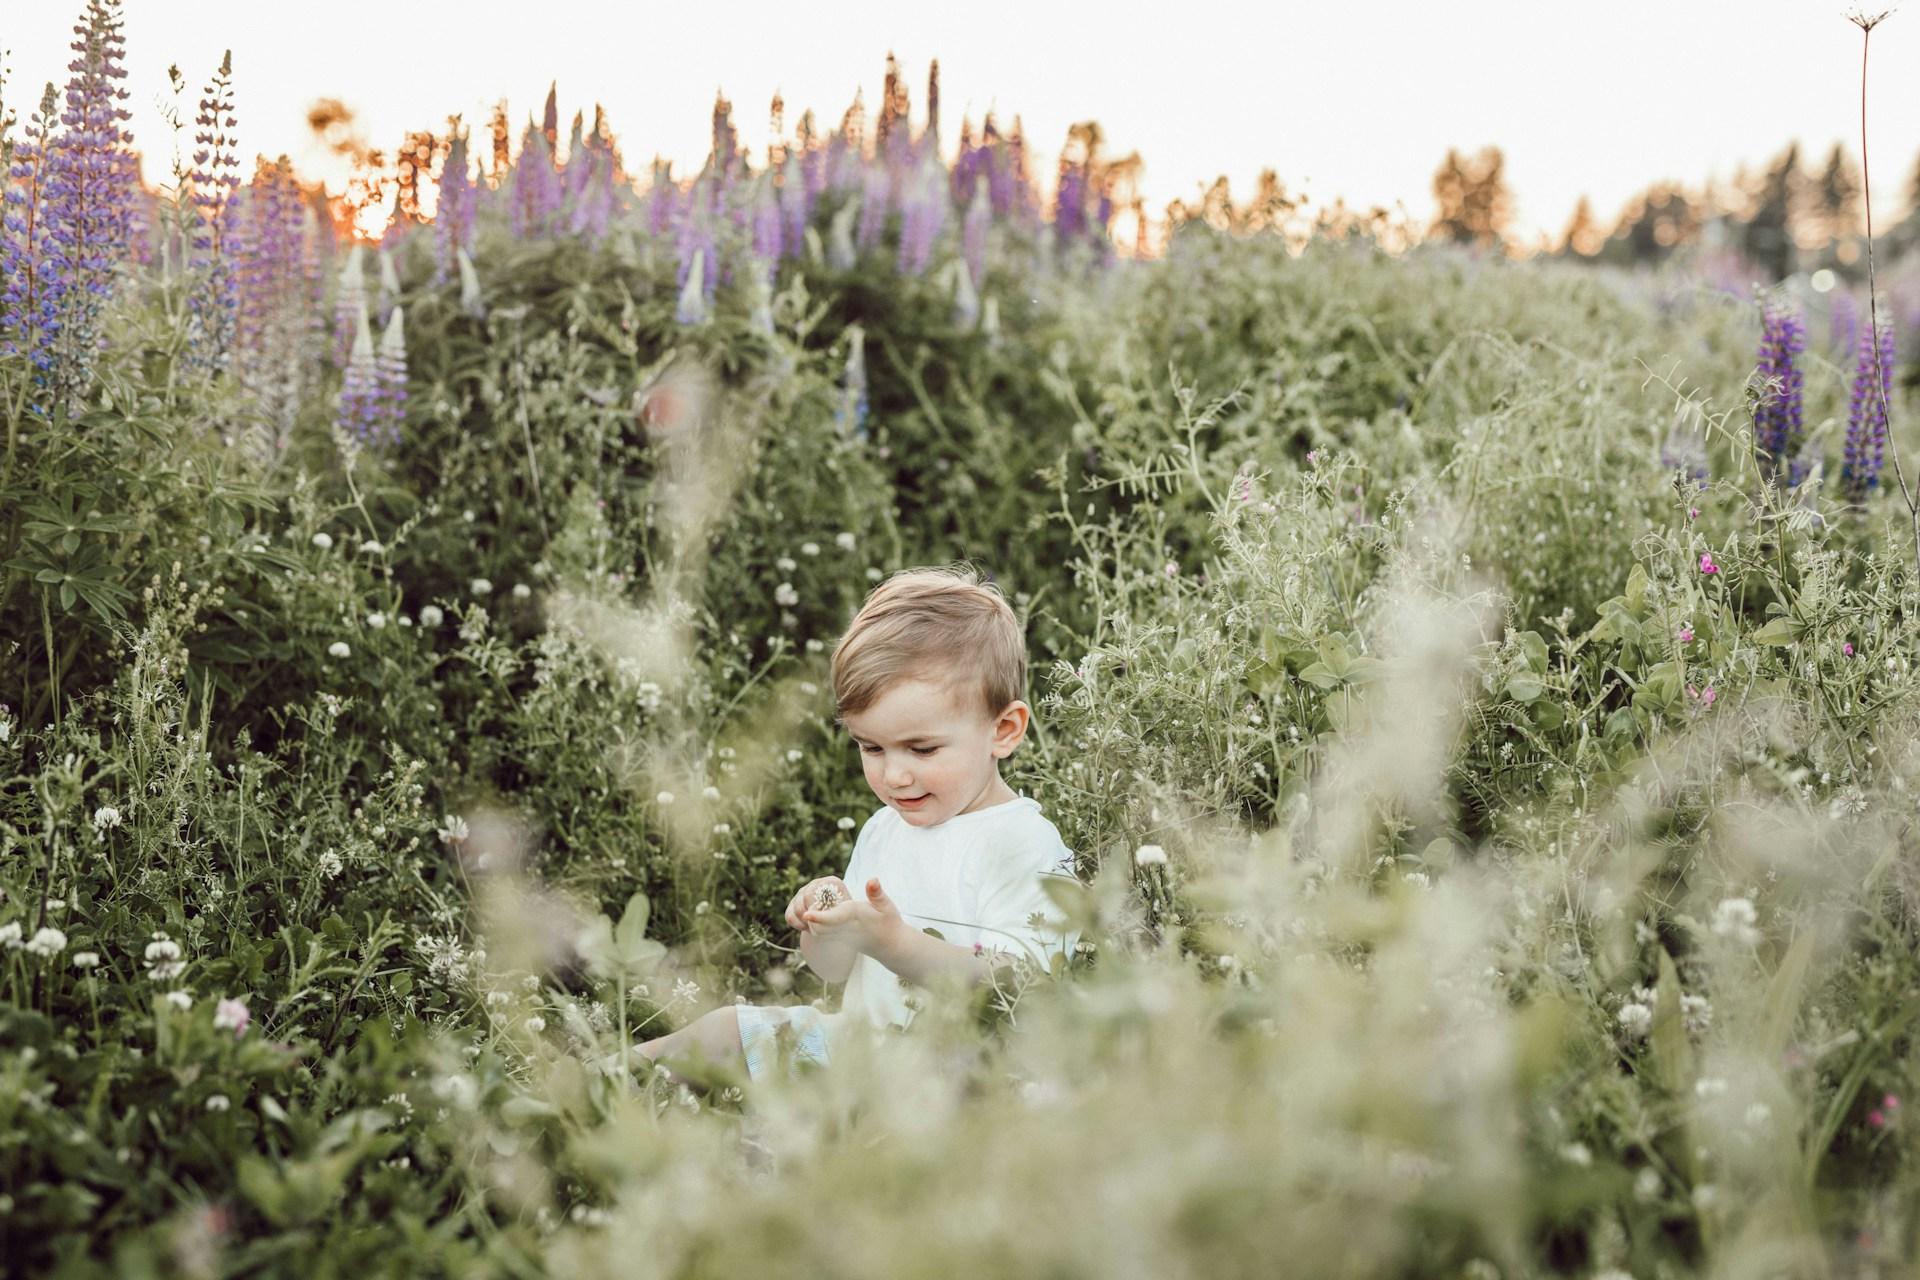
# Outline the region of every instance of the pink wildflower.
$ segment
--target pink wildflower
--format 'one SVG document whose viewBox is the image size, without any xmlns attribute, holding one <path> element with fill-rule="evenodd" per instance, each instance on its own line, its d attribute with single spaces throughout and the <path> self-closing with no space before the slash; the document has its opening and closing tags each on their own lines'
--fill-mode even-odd
<svg viewBox="0 0 1920 1280">
<path fill-rule="evenodd" d="M 1678 639 L 1681 644 L 1688 644 L 1692 642 L 1694 638 L 1694 632 L 1690 627 L 1684 626 L 1678 631 Z"/>
<path fill-rule="evenodd" d="M 1689 520 L 1693 520 L 1697 519 L 1700 513 L 1699 509 L 1697 508 L 1689 508 L 1688 515 Z"/>
<path fill-rule="evenodd" d="M 1701 697 L 1702 705 L 1709 706 L 1713 704 L 1717 697 L 1717 691 L 1711 687 L 1702 690 Z"/>
<path fill-rule="evenodd" d="M 1712 575 L 1718 572 L 1719 568 L 1715 563 L 1710 552 L 1702 554 L 1699 564 L 1699 569 L 1702 574 Z"/>
<path fill-rule="evenodd" d="M 1901 1106 L 1901 1101 L 1897 1094 L 1887 1093 L 1883 1099 L 1883 1107 L 1889 1111 L 1897 1111 Z"/>
<path fill-rule="evenodd" d="M 1886 1128 L 1887 1118 L 1883 1111 L 1877 1108 L 1869 1112 L 1867 1121 L 1870 1126 L 1876 1129 Z"/>
<path fill-rule="evenodd" d="M 1849 641 L 1843 644 L 1843 654 L 1848 657 L 1853 656 L 1855 651 L 1853 646 Z"/>
<path fill-rule="evenodd" d="M 242 1036 L 250 1023 L 250 1012 L 247 1005 L 240 999 L 222 999 L 216 1007 L 213 1024 L 217 1029 L 232 1029 L 236 1038 Z"/>
</svg>

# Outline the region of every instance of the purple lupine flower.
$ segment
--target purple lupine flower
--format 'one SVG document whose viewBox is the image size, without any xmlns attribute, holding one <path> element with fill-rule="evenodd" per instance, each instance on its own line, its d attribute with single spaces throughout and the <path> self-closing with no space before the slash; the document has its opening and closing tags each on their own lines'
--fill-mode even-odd
<svg viewBox="0 0 1920 1280">
<path fill-rule="evenodd" d="M 375 250 L 378 280 L 378 292 L 375 307 L 375 318 L 382 327 L 387 325 L 399 301 L 401 289 L 393 254 L 388 242 L 384 241 Z"/>
<path fill-rule="evenodd" d="M 647 198 L 647 221 L 649 234 L 656 238 L 663 237 L 671 230 L 679 213 L 679 191 L 671 176 L 671 165 L 656 158 L 653 163 L 652 179 Z"/>
<path fill-rule="evenodd" d="M 1891 396 L 1895 363 L 1895 340 L 1891 323 L 1880 324 L 1876 338 L 1862 332 L 1857 345 L 1857 362 L 1852 389 L 1841 476 L 1842 491 L 1850 502 L 1863 505 L 1878 483 L 1889 426 L 1888 400 Z"/>
<path fill-rule="evenodd" d="M 713 178 L 704 174 L 694 182 L 681 218 L 676 238 L 678 265 L 675 286 L 684 291 L 697 261 L 702 264 L 702 305 L 711 301 L 718 284 L 716 265 L 716 244 L 712 222 Z"/>
<path fill-rule="evenodd" d="M 475 320 L 485 319 L 486 307 L 476 270 L 466 250 L 462 248 L 456 251 L 456 259 L 461 287 L 460 305 L 463 312 Z"/>
<path fill-rule="evenodd" d="M 709 163 L 711 169 L 724 180 L 731 177 L 740 163 L 737 135 L 730 121 L 730 103 L 723 97 L 717 95 L 712 116 L 712 148 Z"/>
<path fill-rule="evenodd" d="M 1768 305 L 1763 311 L 1758 372 L 1762 385 L 1754 412 L 1756 449 L 1768 474 L 1786 471 L 1789 485 L 1797 485 L 1804 476 L 1801 454 L 1804 441 L 1803 406 L 1803 373 L 1796 364 L 1796 357 L 1805 350 L 1805 325 L 1799 316 Z"/>
<path fill-rule="evenodd" d="M 1085 228 L 1086 173 L 1084 166 L 1073 164 L 1062 158 L 1057 188 L 1053 221 L 1056 239 L 1062 245 L 1079 238 Z"/>
<path fill-rule="evenodd" d="M 196 117 L 194 167 L 190 175 L 194 220 L 189 256 L 191 283 L 188 294 L 187 363 L 210 373 L 226 368 L 234 341 L 238 301 L 229 244 L 233 233 L 234 196 L 240 182 L 232 85 L 231 50 L 203 92 Z"/>
<path fill-rule="evenodd" d="M 323 318 L 318 305 L 318 273 L 309 235 L 307 200 L 293 175 L 291 162 L 283 155 L 276 162 L 261 158 L 254 177 L 245 192 L 235 238 L 235 267 L 239 301 L 234 351 L 236 376 L 260 403 L 268 450 L 277 455 L 290 439 L 293 423 L 315 374 L 310 353 L 320 344 L 311 341 Z"/>
<path fill-rule="evenodd" d="M 50 137 L 55 116 L 56 89 L 49 81 L 39 110 L 31 116 L 21 141 L 15 145 L 4 191 L 4 221 L 0 228 L 0 354 L 26 353 L 41 377 L 52 363 L 51 344 L 56 319 L 45 277 L 49 237 L 47 191 Z"/>
<path fill-rule="evenodd" d="M 948 207 L 947 180 L 937 158 L 930 157 L 907 184 L 898 257 L 898 269 L 903 275 L 916 276 L 925 270 L 931 258 L 933 247 L 943 227 Z"/>
<path fill-rule="evenodd" d="M 368 308 L 363 262 L 364 246 L 356 242 L 349 249 L 337 280 L 333 318 L 333 338 L 331 357 L 335 367 L 344 370 L 349 362 L 360 324 L 360 317 Z"/>
<path fill-rule="evenodd" d="M 789 152 L 783 167 L 779 192 L 780 213 L 783 221 L 782 248 L 784 256 L 799 256 L 804 246 L 812 206 L 801 159 L 797 153 Z"/>
<path fill-rule="evenodd" d="M 873 164 L 864 170 L 858 226 L 855 239 L 857 249 L 863 254 L 879 244 L 887 220 L 890 184 L 889 175 L 883 167 Z"/>
<path fill-rule="evenodd" d="M 755 184 L 752 245 L 754 254 L 766 268 L 769 280 L 773 277 L 783 253 L 783 231 L 781 213 L 771 175 L 762 175 Z"/>
<path fill-rule="evenodd" d="M 341 430 L 364 443 L 374 438 L 381 424 L 380 391 L 380 371 L 371 336 L 371 322 L 363 296 L 355 322 L 354 334 L 339 393 L 336 421 Z"/>
<path fill-rule="evenodd" d="M 402 439 L 407 398 L 407 357 L 404 334 L 404 308 L 396 305 L 385 328 L 375 358 L 376 411 L 374 417 L 374 442 L 394 444 Z"/>
<path fill-rule="evenodd" d="M 435 285 L 445 285 L 453 274 L 457 252 L 472 245 L 478 193 L 469 172 L 466 134 L 456 132 L 450 141 L 439 185 L 435 215 Z"/>
<path fill-rule="evenodd" d="M 510 182 L 511 192 L 510 220 L 516 238 L 531 237 L 551 230 L 562 206 L 563 192 L 546 133 L 530 122 L 523 136 L 521 150 L 515 161 Z"/>
<path fill-rule="evenodd" d="M 118 0 L 90 0 L 70 46 L 77 56 L 69 65 L 61 134 L 52 141 L 46 164 L 48 248 L 45 281 L 54 315 L 49 378 L 56 401 L 71 402 L 88 384 L 102 338 L 99 326 L 128 250 L 134 192 L 138 189 L 137 161 L 121 123 L 131 114 L 118 104 L 130 95 L 115 82 L 125 78 Z"/>
</svg>

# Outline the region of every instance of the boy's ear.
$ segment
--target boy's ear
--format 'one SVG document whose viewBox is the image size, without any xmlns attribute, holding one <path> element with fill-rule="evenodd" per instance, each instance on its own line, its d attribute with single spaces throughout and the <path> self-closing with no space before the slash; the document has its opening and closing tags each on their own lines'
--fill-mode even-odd
<svg viewBox="0 0 1920 1280">
<path fill-rule="evenodd" d="M 1012 753 L 1023 740 L 1030 722 L 1030 708 L 1023 701 L 1014 701 L 1002 712 L 994 727 L 993 751 L 997 758 L 1004 758 Z"/>
</svg>

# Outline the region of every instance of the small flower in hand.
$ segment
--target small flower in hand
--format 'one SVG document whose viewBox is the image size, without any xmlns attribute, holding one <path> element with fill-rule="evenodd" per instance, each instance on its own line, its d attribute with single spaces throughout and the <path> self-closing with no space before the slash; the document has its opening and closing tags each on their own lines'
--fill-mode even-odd
<svg viewBox="0 0 1920 1280">
<path fill-rule="evenodd" d="M 831 886 L 823 886 L 815 895 L 813 905 L 816 910 L 825 910 L 835 905 L 839 900 L 838 896 Z"/>
</svg>

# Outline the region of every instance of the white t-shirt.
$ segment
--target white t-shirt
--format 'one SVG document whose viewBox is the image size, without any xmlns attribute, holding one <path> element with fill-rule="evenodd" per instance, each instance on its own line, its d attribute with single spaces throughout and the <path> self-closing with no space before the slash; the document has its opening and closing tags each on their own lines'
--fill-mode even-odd
<svg viewBox="0 0 1920 1280">
<path fill-rule="evenodd" d="M 1055 954 L 1071 954 L 1080 934 L 1030 926 L 1028 917 L 1038 912 L 1043 921 L 1060 921 L 1061 913 L 1042 888 L 1043 876 L 1074 877 L 1073 856 L 1035 799 L 1023 797 L 955 816 L 933 827 L 914 827 L 887 805 L 874 812 L 860 830 L 844 879 L 854 896 L 864 898 L 867 879 L 876 878 L 911 928 L 935 928 L 946 942 L 970 948 L 977 942 L 990 951 L 1024 952 L 1044 971 Z M 908 983 L 869 955 L 857 956 L 844 988 L 840 1016 L 831 1020 L 836 1036 L 855 1018 L 875 1028 L 909 1024 L 913 1013 L 904 998 Z"/>
</svg>

